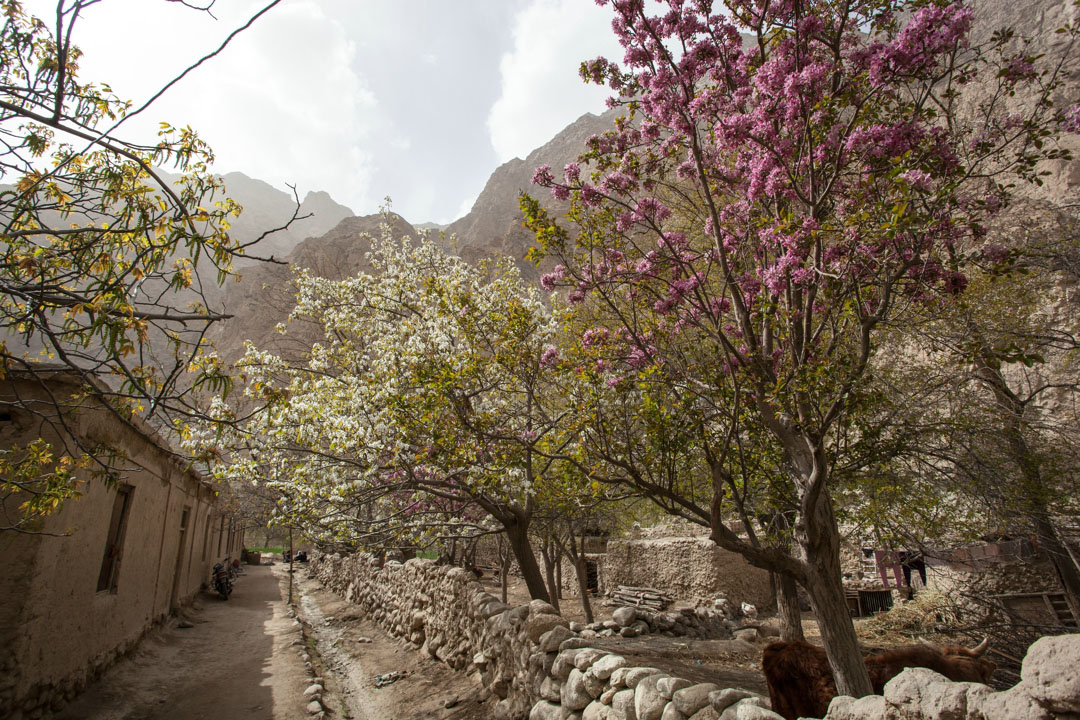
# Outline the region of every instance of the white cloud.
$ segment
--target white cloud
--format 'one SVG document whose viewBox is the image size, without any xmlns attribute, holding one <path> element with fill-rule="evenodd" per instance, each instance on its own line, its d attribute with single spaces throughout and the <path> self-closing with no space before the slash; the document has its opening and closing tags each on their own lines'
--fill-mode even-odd
<svg viewBox="0 0 1080 720">
<path fill-rule="evenodd" d="M 612 11 L 581 0 L 535 0 L 515 18 L 513 49 L 501 57 L 502 94 L 491 108 L 487 122 L 492 145 L 501 161 L 524 156 L 547 141 L 585 111 L 601 112 L 610 91 L 601 87 L 585 84 L 577 75 L 580 62 L 601 55 L 617 60 L 621 59 L 622 52 L 611 30 Z"/>
<path fill-rule="evenodd" d="M 324 12 L 317 0 L 294 0 L 277 6 L 231 42 L 223 52 L 187 76 L 138 117 L 123 125 L 120 137 L 152 142 L 160 121 L 193 126 L 216 152 L 215 169 L 223 173 L 238 170 L 282 188 L 285 182 L 296 184 L 302 195 L 307 191 L 333 187 L 338 201 L 350 206 L 369 205 L 370 155 L 364 148 L 378 104 L 363 78 L 352 69 L 356 50 L 341 22 Z M 250 0 L 215 4 L 216 19 L 172 3 L 118 0 L 88 9 L 76 27 L 75 41 L 86 53 L 80 69 L 83 79 L 109 82 L 117 94 L 140 105 L 186 67 L 219 46 L 226 36 L 267 3 Z M 47 2 L 32 0 L 27 10 L 49 19 Z"/>
<path fill-rule="evenodd" d="M 576 75 L 580 61 L 600 54 L 621 56 L 610 30 L 610 12 L 584 0 L 508 0 L 450 3 L 445 0 L 290 0 L 280 3 L 234 39 L 227 49 L 184 79 L 142 115 L 125 124 L 119 135 L 140 142 L 154 142 L 159 120 L 194 127 L 216 152 L 215 171 L 242 172 L 282 188 L 285 182 L 295 183 L 300 191 L 325 190 L 360 214 L 373 213 L 387 194 L 394 196 L 396 208 L 411 220 L 450 220 L 467 211 L 497 163 L 533 150 L 586 111 L 602 111 L 606 90 L 584 85 Z M 166 0 L 109 0 L 85 8 L 74 38 L 83 49 L 82 80 L 108 81 L 118 95 L 140 104 L 190 64 L 212 50 L 270 0 L 222 0 L 213 5 L 217 19 Z M 51 23 L 57 0 L 25 0 L 24 7 Z"/>
<path fill-rule="evenodd" d="M 283 5 L 252 31 L 252 35 L 229 60 L 234 72 L 216 79 L 211 97 L 216 107 L 204 103 L 196 110 L 222 139 L 213 145 L 220 148 L 218 165 L 224 169 L 236 168 L 274 184 L 288 181 L 299 185 L 302 191 L 328 187 L 339 188 L 335 200 L 354 207 L 370 203 L 370 155 L 365 149 L 379 104 L 362 77 L 352 69 L 355 51 L 341 24 L 324 14 L 315 2 L 293 2 Z M 222 124 L 222 114 L 233 121 Z"/>
</svg>

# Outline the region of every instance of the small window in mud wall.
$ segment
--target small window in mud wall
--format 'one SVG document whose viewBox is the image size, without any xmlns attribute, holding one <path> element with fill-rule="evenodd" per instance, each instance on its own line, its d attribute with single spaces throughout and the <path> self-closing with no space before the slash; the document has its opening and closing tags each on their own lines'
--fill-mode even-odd
<svg viewBox="0 0 1080 720">
<path fill-rule="evenodd" d="M 133 489 L 130 485 L 121 485 L 117 490 L 114 500 L 103 559 L 97 585 L 97 591 L 103 591 L 116 592 L 124 538 Z"/>
<path fill-rule="evenodd" d="M 205 519 L 204 537 L 202 547 L 201 560 L 206 561 L 209 549 L 210 540 L 211 518 L 209 510 L 208 509 Z"/>
<path fill-rule="evenodd" d="M 12 410 L 9 403 L 0 404 L 0 436 L 9 435 L 14 435 L 19 432 L 21 423 L 19 422 L 17 417 Z"/>
</svg>

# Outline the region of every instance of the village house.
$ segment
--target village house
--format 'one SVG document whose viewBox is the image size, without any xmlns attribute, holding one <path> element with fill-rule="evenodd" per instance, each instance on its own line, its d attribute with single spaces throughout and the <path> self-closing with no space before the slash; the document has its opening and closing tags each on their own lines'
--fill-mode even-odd
<svg viewBox="0 0 1080 720">
<path fill-rule="evenodd" d="M 121 454 L 117 484 L 82 477 L 80 495 L 29 532 L 0 531 L 0 659 L 0 718 L 37 718 L 63 705 L 175 610 L 191 600 L 207 582 L 213 564 L 229 556 L 240 557 L 243 531 L 232 515 L 224 511 L 213 486 L 176 456 L 149 426 L 137 419 L 123 421 L 96 400 L 83 399 L 79 380 L 72 372 L 58 371 L 48 374 L 10 374 L 0 382 L 0 453 L 41 438 L 59 448 L 76 438 L 84 444 L 103 443 Z M 16 517 L 26 496 L 4 496 L 3 509 L 6 518 Z"/>
</svg>

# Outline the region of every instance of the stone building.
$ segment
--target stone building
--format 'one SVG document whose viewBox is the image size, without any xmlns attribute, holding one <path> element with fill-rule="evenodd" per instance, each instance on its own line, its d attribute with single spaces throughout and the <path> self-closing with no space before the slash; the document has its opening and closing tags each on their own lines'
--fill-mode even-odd
<svg viewBox="0 0 1080 720">
<path fill-rule="evenodd" d="M 763 609 L 773 604 L 773 593 L 768 572 L 749 564 L 741 555 L 722 549 L 706 537 L 659 537 L 609 542 L 600 569 L 601 589 L 611 590 L 620 585 L 652 587 L 682 600 L 708 604 L 717 596 L 723 596 L 737 605 L 745 601 Z"/>
<path fill-rule="evenodd" d="M 80 498 L 70 500 L 32 532 L 0 531 L 3 559 L 0 570 L 0 718 L 37 718 L 59 707 L 121 655 L 132 648 L 145 633 L 195 596 L 208 580 L 212 564 L 229 555 L 239 556 L 243 532 L 232 516 L 222 511 L 214 488 L 173 453 L 145 422 L 120 420 L 99 403 L 82 399 L 75 376 L 57 371 L 45 381 L 10 374 L 0 384 L 0 452 L 41 437 L 56 447 L 77 438 L 84 443 L 103 443 L 122 454 L 118 484 L 81 477 Z M 4 496 L 2 510 L 12 519 L 25 496 Z M 64 419 L 62 431 L 42 418 Z"/>
</svg>

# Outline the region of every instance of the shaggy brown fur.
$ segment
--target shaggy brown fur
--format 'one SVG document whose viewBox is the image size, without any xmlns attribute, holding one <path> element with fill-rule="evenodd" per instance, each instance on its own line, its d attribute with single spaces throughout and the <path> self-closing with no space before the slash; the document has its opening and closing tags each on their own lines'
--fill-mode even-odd
<svg viewBox="0 0 1080 720">
<path fill-rule="evenodd" d="M 788 642 L 774 642 L 763 648 L 762 667 L 767 683 L 773 711 L 788 720 L 795 720 L 800 717 L 825 717 L 830 700 L 838 694 L 824 649 L 800 641 Z"/>
<path fill-rule="evenodd" d="M 790 720 L 800 717 L 825 717 L 830 701 L 838 694 L 824 649 L 803 642 L 773 642 L 763 650 L 762 667 L 768 685 L 773 711 Z M 975 648 L 951 647 L 941 648 L 928 644 L 899 648 L 866 658 L 865 662 L 875 694 L 882 694 L 886 683 L 908 667 L 927 667 L 954 681 L 988 683 L 997 665 L 981 656 L 987 651 L 985 642 Z"/>
</svg>

